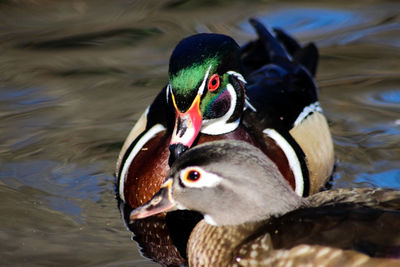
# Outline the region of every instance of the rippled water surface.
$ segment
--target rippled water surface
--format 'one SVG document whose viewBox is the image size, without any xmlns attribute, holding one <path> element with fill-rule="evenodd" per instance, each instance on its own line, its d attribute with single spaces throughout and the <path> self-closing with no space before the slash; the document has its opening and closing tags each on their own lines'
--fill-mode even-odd
<svg viewBox="0 0 400 267">
<path fill-rule="evenodd" d="M 196 32 L 217 32 L 232 35 L 241 45 L 255 36 L 247 21 L 249 17 L 257 17 L 269 25 L 283 28 L 303 42 L 312 41 L 317 43 L 321 55 L 317 79 L 320 89 L 321 103 L 329 120 L 335 144 L 337 163 L 333 187 L 380 186 L 400 189 L 400 4 L 396 1 L 360 1 L 359 5 L 348 1 L 204 1 L 88 1 L 8 0 L 0 3 L 0 266 L 132 266 L 155 265 L 150 261 L 142 257 L 121 220 L 114 195 L 114 167 L 119 150 L 132 125 L 166 82 L 168 58 L 176 43 L 183 37 Z"/>
</svg>

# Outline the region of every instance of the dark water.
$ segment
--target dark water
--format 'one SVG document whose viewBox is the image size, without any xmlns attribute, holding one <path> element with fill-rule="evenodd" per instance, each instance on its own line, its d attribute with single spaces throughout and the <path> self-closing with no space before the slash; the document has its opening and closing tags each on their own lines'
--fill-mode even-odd
<svg viewBox="0 0 400 267">
<path fill-rule="evenodd" d="M 373 186 L 400 188 L 400 4 L 396 1 L 359 1 L 357 5 L 349 1 L 244 1 L 88 1 L 5 0 L 0 2 L 0 260 L 0 266 L 141 266 L 155 264 L 142 257 L 121 220 L 114 195 L 114 167 L 119 150 L 132 125 L 165 83 L 169 54 L 181 37 L 197 32 L 217 32 L 232 35 L 241 45 L 255 36 L 246 20 L 254 15 L 271 26 L 280 26 L 304 42 L 315 41 L 320 49 L 321 56 L 317 79 L 320 89 L 321 103 L 329 120 L 335 144 L 337 163 L 334 187 Z"/>
</svg>

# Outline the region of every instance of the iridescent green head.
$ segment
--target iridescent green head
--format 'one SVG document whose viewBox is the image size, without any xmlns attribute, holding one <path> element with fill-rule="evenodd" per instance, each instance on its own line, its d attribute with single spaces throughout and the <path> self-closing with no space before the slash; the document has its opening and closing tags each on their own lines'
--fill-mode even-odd
<svg viewBox="0 0 400 267">
<path fill-rule="evenodd" d="M 176 47 L 171 56 L 169 66 L 169 85 L 168 89 L 172 99 L 177 115 L 174 132 L 171 141 L 171 145 L 180 144 L 189 148 L 200 132 L 211 134 L 220 134 L 232 131 L 237 127 L 244 105 L 244 87 L 245 81 L 239 72 L 240 66 L 240 50 L 238 44 L 229 36 L 218 34 L 197 34 L 184 39 Z"/>
<path fill-rule="evenodd" d="M 193 100 L 205 78 L 209 78 L 213 75 L 218 74 L 221 79 L 220 88 L 226 87 L 225 83 L 228 71 L 239 71 L 239 46 L 231 37 L 219 34 L 197 34 L 184 39 L 176 47 L 171 56 L 169 64 L 169 74 L 170 84 L 175 95 L 178 101 L 177 103 L 179 110 L 184 111 L 190 107 Z M 209 69 L 209 77 L 205 77 Z"/>
</svg>

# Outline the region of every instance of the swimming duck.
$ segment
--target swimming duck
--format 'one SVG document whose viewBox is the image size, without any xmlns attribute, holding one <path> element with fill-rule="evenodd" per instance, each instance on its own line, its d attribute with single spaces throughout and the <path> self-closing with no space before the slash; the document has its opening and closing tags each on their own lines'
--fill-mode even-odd
<svg viewBox="0 0 400 267">
<path fill-rule="evenodd" d="M 191 147 L 202 143 L 220 139 L 232 139 L 243 140 L 258 147 L 276 163 L 280 171 L 296 193 L 302 197 L 317 192 L 326 182 L 332 171 L 334 163 L 333 145 L 328 125 L 318 101 L 317 90 L 313 77 L 315 73 L 318 59 L 318 51 L 313 43 L 302 48 L 293 38 L 278 29 L 273 33 L 256 20 L 252 19 L 251 23 L 258 33 L 258 39 L 241 48 L 230 36 L 204 33 L 190 36 L 178 43 L 169 60 L 169 81 L 137 122 L 126 139 L 119 156 L 116 172 L 119 196 L 122 200 L 134 208 L 148 201 L 160 187 L 171 163 Z"/>
<path fill-rule="evenodd" d="M 173 164 L 167 178 L 158 193 L 146 204 L 132 211 L 130 219 L 135 220 L 162 212 L 183 209 L 195 210 L 203 214 L 204 219 L 194 228 L 187 245 L 189 266 L 206 266 L 251 265 L 259 264 L 263 266 L 308 263 L 318 263 L 318 266 L 347 266 L 361 264 L 368 266 L 399 266 L 400 261 L 370 257 L 400 257 L 400 191 L 385 189 L 361 188 L 352 189 L 348 188 L 325 191 L 303 198 L 294 192 L 273 161 L 259 149 L 243 141 L 221 140 L 199 145 L 189 150 Z"/>
</svg>

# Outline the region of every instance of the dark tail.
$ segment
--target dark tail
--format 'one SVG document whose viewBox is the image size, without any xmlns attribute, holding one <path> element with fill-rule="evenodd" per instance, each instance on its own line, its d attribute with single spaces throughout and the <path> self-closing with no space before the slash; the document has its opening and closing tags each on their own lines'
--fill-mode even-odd
<svg viewBox="0 0 400 267">
<path fill-rule="evenodd" d="M 255 29 L 258 35 L 259 39 L 246 45 L 243 49 L 247 54 L 248 59 L 253 59 L 258 57 L 258 61 L 261 61 L 260 56 L 261 45 L 263 51 L 267 51 L 268 59 L 263 58 L 265 64 L 265 59 L 273 63 L 283 59 L 296 62 L 304 66 L 312 75 L 314 77 L 316 72 L 319 58 L 318 48 L 313 43 L 309 43 L 303 47 L 293 38 L 281 29 L 273 28 L 274 34 L 271 33 L 262 23 L 252 17 L 249 21 Z M 257 55 L 252 58 L 250 51 L 257 51 Z"/>
</svg>

